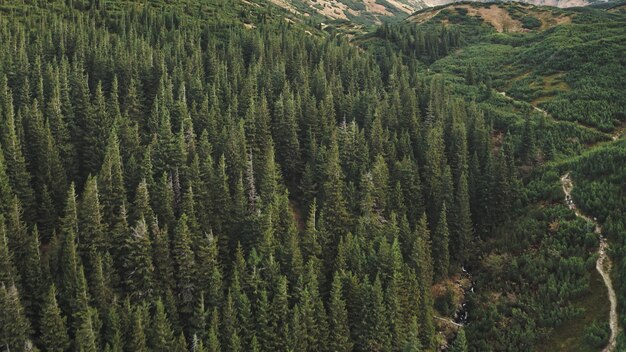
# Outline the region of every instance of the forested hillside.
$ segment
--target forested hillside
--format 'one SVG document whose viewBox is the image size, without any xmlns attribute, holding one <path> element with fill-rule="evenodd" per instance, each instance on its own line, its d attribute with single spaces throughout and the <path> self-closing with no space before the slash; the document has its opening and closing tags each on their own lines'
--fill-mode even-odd
<svg viewBox="0 0 626 352">
<path fill-rule="evenodd" d="M 611 225 L 610 240 L 620 243 L 626 235 L 618 219 L 623 212 L 623 142 L 611 142 L 611 134 L 623 119 L 623 56 L 613 57 L 613 73 L 593 67 L 601 55 L 590 61 L 595 74 L 581 84 L 582 71 L 573 61 L 562 74 L 571 89 L 548 97 L 522 89 L 526 81 L 506 86 L 506 79 L 489 70 L 490 60 L 511 67 L 539 67 L 528 76 L 538 80 L 553 68 L 530 64 L 527 58 L 542 59 L 562 30 L 588 37 L 587 28 L 616 36 L 606 46 L 620 54 L 624 29 L 617 24 L 605 25 L 605 11 L 580 12 L 584 28 L 562 26 L 526 37 L 499 32 L 468 19 L 446 26 L 434 22 L 385 26 L 353 40 L 274 5 L 252 1 L 111 2 L 75 1 L 0 3 L 0 351 L 425 351 L 535 350 L 555 340 L 571 320 L 584 320 L 571 329 L 588 351 L 604 346 L 606 304 L 593 269 L 598 239 L 590 228 L 563 205 L 558 172 L 571 168 L 577 180 L 601 178 L 603 174 L 585 171 L 597 154 L 575 158 L 593 146 L 614 177 L 600 182 L 601 191 L 574 188 L 574 195 L 588 213 Z M 608 108 L 580 117 L 579 112 L 591 98 Z M 608 93 L 591 97 L 578 94 L 603 85 Z M 455 317 L 463 300 L 470 314 L 466 322 Z M 599 206 L 598 191 L 616 198 Z M 509 89 L 515 99 L 497 94 L 497 89 Z M 472 281 L 473 289 L 464 293 L 462 281 Z M 570 50 L 589 50 L 583 44 Z M 469 62 L 462 55 L 476 53 Z M 624 15 L 613 14 L 616 24 Z M 615 251 L 618 264 L 623 251 Z"/>
</svg>

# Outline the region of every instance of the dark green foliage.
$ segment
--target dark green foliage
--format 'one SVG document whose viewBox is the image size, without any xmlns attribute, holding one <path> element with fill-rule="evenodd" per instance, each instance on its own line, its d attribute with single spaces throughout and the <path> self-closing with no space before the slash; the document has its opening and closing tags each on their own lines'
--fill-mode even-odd
<svg viewBox="0 0 626 352">
<path fill-rule="evenodd" d="M 46 351 L 57 352 L 63 352 L 70 346 L 70 340 L 67 332 L 66 323 L 66 319 L 61 315 L 61 311 L 57 303 L 56 296 L 56 288 L 52 284 L 46 296 L 43 304 L 42 313 L 40 324 L 41 338 L 41 344 L 44 346 Z"/>
<path fill-rule="evenodd" d="M 522 27 L 531 30 L 538 29 L 541 25 L 542 24 L 540 20 L 534 17 L 530 16 L 526 16 L 521 18 Z"/>
<path fill-rule="evenodd" d="M 586 328 L 585 333 L 584 340 L 586 344 L 590 347 L 595 348 L 601 348 L 607 345 L 610 333 L 608 324 L 599 324 L 595 321 L 593 324 Z"/>
<path fill-rule="evenodd" d="M 30 332 L 30 325 L 20 302 L 20 298 L 17 289 L 13 284 L 9 286 L 2 284 L 0 287 L 0 342 L 3 347 L 13 350 L 22 351 L 26 351 L 32 343 L 29 339 Z"/>
<path fill-rule="evenodd" d="M 460 328 L 449 350 L 451 352 L 467 352 L 468 350 L 468 346 L 464 329 Z"/>
<path fill-rule="evenodd" d="M 459 291 L 452 288 L 463 266 L 471 270 L 477 293 L 465 295 L 471 321 L 454 337 L 445 335 L 453 351 L 529 350 L 566 320 L 582 315 L 571 303 L 586 293 L 595 239 L 563 206 L 552 164 L 609 137 L 572 121 L 583 121 L 607 131 L 618 124 L 623 99 L 615 93 L 623 73 L 614 54 L 607 70 L 596 68 L 599 58 L 621 47 L 617 13 L 604 30 L 577 17 L 574 24 L 539 33 L 495 34 L 462 10 L 442 10 L 436 19 L 449 18 L 449 25 L 386 24 L 351 42 L 339 33 L 330 34 L 311 25 L 315 18 L 305 20 L 262 1 L 194 1 L 134 3 L 72 0 L 0 5 L 0 108 L 0 350 L 7 344 L 11 350 L 78 351 L 432 351 L 441 348 L 439 315 L 454 316 Z M 568 162 L 576 178 L 589 178 L 573 192 L 583 209 L 602 221 L 611 240 L 620 243 L 623 236 L 623 145 L 616 141 L 601 152 Z M 572 92 L 559 92 L 542 104 L 554 117 L 534 111 L 531 105 L 494 94 L 492 87 L 504 87 L 505 74 L 493 72 L 507 64 L 520 71 L 528 59 L 542 72 L 559 73 Z M 517 98 L 541 98 L 526 78 L 511 81 L 510 90 Z M 589 40 L 583 45 L 560 46 L 566 32 Z M 577 66 L 582 48 L 595 49 L 588 66 Z M 595 325 L 588 330 L 590 345 L 605 340 Z M 611 34 L 605 43 L 579 26 Z M 525 27 L 537 27 L 536 20 L 518 16 Z M 616 267 L 621 268 L 623 250 L 616 248 Z M 621 290 L 624 280 L 621 271 L 615 274 Z M 587 164 L 597 157 L 597 170 Z"/>
</svg>

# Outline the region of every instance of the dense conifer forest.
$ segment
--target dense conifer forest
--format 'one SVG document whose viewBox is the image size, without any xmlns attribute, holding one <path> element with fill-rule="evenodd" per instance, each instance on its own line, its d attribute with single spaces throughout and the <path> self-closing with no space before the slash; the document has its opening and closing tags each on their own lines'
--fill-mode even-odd
<svg viewBox="0 0 626 352">
<path fill-rule="evenodd" d="M 456 14 L 450 25 L 402 23 L 388 24 L 355 36 L 302 19 L 263 1 L 215 1 L 145 2 L 68 0 L 0 2 L 0 351 L 330 351 L 545 351 L 569 332 L 582 351 L 598 351 L 609 341 L 607 294 L 594 269 L 599 241 L 592 225 L 579 218 L 565 205 L 559 176 L 570 170 L 576 183 L 573 195 L 582 210 L 598 218 L 610 241 L 622 328 L 625 324 L 626 145 L 618 136 L 626 119 L 624 98 L 626 15 L 579 8 L 574 23 L 534 33 L 508 35 Z M 557 73 L 569 89 L 544 95 L 547 87 Z M 550 53 L 568 58 L 559 65 L 539 63 Z M 562 48 L 564 38 L 578 37 L 585 45 Z M 577 55 L 598 47 L 605 50 L 583 60 Z M 599 68 L 609 54 L 612 72 Z M 617 348 L 626 348 L 622 333 Z"/>
</svg>

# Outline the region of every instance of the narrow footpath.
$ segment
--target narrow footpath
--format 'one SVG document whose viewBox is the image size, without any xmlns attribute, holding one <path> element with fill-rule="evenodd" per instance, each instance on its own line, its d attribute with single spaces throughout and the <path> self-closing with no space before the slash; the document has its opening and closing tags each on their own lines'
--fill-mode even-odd
<svg viewBox="0 0 626 352">
<path fill-rule="evenodd" d="M 617 302 L 615 293 L 610 275 L 611 266 L 611 262 L 606 252 L 608 245 L 606 239 L 602 234 L 602 228 L 597 222 L 595 218 L 591 218 L 583 214 L 576 206 L 571 196 L 571 191 L 573 188 L 573 183 L 568 172 L 561 177 L 561 182 L 564 193 L 566 202 L 569 208 L 574 211 L 577 216 L 595 225 L 595 233 L 599 235 L 600 239 L 600 243 L 598 251 L 598 258 L 596 264 L 596 268 L 602 277 L 607 288 L 610 302 L 610 328 L 611 332 L 609 342 L 602 352 L 611 352 L 615 351 L 617 335 L 619 330 L 617 314 Z"/>
</svg>

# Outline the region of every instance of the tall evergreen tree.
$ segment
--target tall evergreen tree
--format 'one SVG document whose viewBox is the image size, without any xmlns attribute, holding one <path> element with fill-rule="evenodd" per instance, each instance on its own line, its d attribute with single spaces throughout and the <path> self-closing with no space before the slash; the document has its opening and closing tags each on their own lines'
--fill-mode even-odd
<svg viewBox="0 0 626 352">
<path fill-rule="evenodd" d="M 62 315 L 61 311 L 57 303 L 56 296 L 56 289 L 53 284 L 48 291 L 44 301 L 40 326 L 41 336 L 40 340 L 42 345 L 46 351 L 55 352 L 62 352 L 68 349 L 70 345 L 70 340 L 67 332 L 66 323 L 66 319 Z"/>
<path fill-rule="evenodd" d="M 468 350 L 468 344 L 466 338 L 465 332 L 463 328 L 459 329 L 450 349 L 451 352 L 467 352 Z"/>
<path fill-rule="evenodd" d="M 129 232 L 125 234 L 120 251 L 122 261 L 120 273 L 122 275 L 121 280 L 128 293 L 135 301 L 149 300 L 154 296 L 154 267 L 152 263 L 152 249 L 150 241 L 148 227 L 144 219 L 140 218 L 136 225 Z"/>
<path fill-rule="evenodd" d="M 24 313 L 24 311 L 20 302 L 19 293 L 15 285 L 5 286 L 3 283 L 0 287 L 0 345 L 8 350 L 27 351 L 31 349 L 32 343 L 29 339 L 30 331 L 30 325 Z"/>
<path fill-rule="evenodd" d="M 11 285 L 19 281 L 17 275 L 17 271 L 15 266 L 13 262 L 13 257 L 9 249 L 8 240 L 6 232 L 6 228 L 4 222 L 4 217 L 0 213 L 0 285 L 5 284 L 3 285 L 7 286 Z"/>
<path fill-rule="evenodd" d="M 343 352 L 352 351 L 353 344 L 350 339 L 350 332 L 348 324 L 348 313 L 346 307 L 346 303 L 342 295 L 342 284 L 341 279 L 338 273 L 335 273 L 330 294 L 330 301 L 328 310 L 329 314 L 329 330 L 330 334 L 328 347 L 330 351 L 339 352 Z"/>
<path fill-rule="evenodd" d="M 435 279 L 438 280 L 447 277 L 449 270 L 450 261 L 449 242 L 449 233 L 446 212 L 446 205 L 444 202 L 438 222 L 433 233 L 432 248 L 432 254 L 434 267 Z"/>
<path fill-rule="evenodd" d="M 324 179 L 322 187 L 323 199 L 324 199 L 323 208 L 324 213 L 327 224 L 327 229 L 334 235 L 336 239 L 343 234 L 345 234 L 349 225 L 349 215 L 347 211 L 347 207 L 344 192 L 344 178 L 339 159 L 339 152 L 336 138 L 333 138 L 331 146 L 327 151 L 323 174 L 324 174 Z"/>
<path fill-rule="evenodd" d="M 155 306 L 155 311 L 152 320 L 151 319 L 152 324 L 149 337 L 149 346 L 151 350 L 165 352 L 170 351 L 174 342 L 174 333 L 166 313 L 164 305 L 160 299 L 157 299 Z"/>
<path fill-rule="evenodd" d="M 178 311 L 183 322 L 188 322 L 194 310 L 195 296 L 197 294 L 196 279 L 196 264 L 190 241 L 191 236 L 187 217 L 184 213 L 179 220 L 174 234 L 172 252 L 176 275 L 176 291 L 178 294 Z"/>
</svg>

